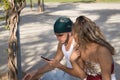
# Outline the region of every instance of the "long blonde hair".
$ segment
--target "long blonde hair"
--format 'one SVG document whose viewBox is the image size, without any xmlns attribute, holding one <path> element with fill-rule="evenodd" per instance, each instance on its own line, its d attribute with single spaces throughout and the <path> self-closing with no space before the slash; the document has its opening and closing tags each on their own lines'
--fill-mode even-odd
<svg viewBox="0 0 120 80">
<path fill-rule="evenodd" d="M 92 42 L 94 42 L 107 48 L 111 53 L 112 54 L 116 53 L 114 52 L 114 48 L 106 41 L 102 33 L 101 32 L 100 28 L 92 21 L 88 18 L 84 16 L 80 16 L 78 17 L 77 17 L 76 21 L 73 25 L 73 28 L 72 28 L 75 34 L 77 34 L 78 39 L 78 43 L 81 48 L 86 48 L 87 43 Z"/>
</svg>

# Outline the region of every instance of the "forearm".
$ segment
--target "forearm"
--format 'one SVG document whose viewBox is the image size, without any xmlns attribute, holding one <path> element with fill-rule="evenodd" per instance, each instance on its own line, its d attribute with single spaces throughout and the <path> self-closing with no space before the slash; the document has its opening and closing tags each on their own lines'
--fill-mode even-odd
<svg viewBox="0 0 120 80">
<path fill-rule="evenodd" d="M 66 73 L 70 73 L 69 74 L 77 77 L 78 76 L 74 73 L 74 69 L 73 68 L 69 68 L 61 64 L 60 65 L 58 68 L 66 72 Z"/>
<path fill-rule="evenodd" d="M 47 64 L 41 68 L 38 69 L 38 73 L 41 74 L 45 73 L 54 69 L 54 68 Z"/>
<path fill-rule="evenodd" d="M 81 79 L 84 79 L 86 76 L 82 69 L 80 70 L 79 68 L 79 70 L 75 67 L 76 68 L 72 67 L 74 68 L 69 68 L 61 64 L 60 65 L 58 68 L 64 71 L 73 76 L 77 77 Z M 74 64 L 74 66 L 75 66 L 75 65 Z"/>
<path fill-rule="evenodd" d="M 55 69 L 47 64 L 46 65 L 36 70 L 36 71 L 33 77 L 31 78 L 34 79 L 38 79 L 40 76 L 41 75 L 49 71 Z"/>
<path fill-rule="evenodd" d="M 83 79 L 87 77 L 87 76 L 83 68 L 80 67 L 77 63 L 73 61 L 74 62 L 71 61 L 72 66 L 75 72 L 79 78 Z"/>
</svg>

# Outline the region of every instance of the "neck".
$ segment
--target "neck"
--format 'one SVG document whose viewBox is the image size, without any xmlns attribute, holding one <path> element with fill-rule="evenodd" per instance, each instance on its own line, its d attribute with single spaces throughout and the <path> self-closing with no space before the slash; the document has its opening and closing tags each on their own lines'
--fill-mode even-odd
<svg viewBox="0 0 120 80">
<path fill-rule="evenodd" d="M 68 35 L 67 40 L 66 38 L 65 46 L 69 46 L 67 45 L 71 44 L 73 37 Z"/>
</svg>

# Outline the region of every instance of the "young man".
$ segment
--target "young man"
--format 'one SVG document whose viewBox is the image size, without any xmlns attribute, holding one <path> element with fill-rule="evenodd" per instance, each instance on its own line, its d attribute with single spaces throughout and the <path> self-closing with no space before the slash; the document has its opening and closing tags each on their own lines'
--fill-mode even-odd
<svg viewBox="0 0 120 80">
<path fill-rule="evenodd" d="M 56 36 L 58 41 L 59 41 L 57 51 L 55 57 L 49 61 L 46 60 L 48 63 L 44 66 L 40 68 L 39 69 L 27 74 L 26 75 L 23 80 L 35 80 L 39 79 L 39 75 L 40 75 L 44 73 L 45 73 L 41 78 L 40 80 L 61 80 L 62 77 L 62 80 L 77 80 L 77 78 L 70 75 L 65 72 L 63 71 L 65 70 L 55 69 L 57 67 L 54 67 L 57 61 L 58 64 L 63 58 L 65 56 L 66 61 L 66 65 L 61 65 L 64 66 L 65 66 L 69 68 L 72 68 L 72 66 L 69 60 L 69 56 L 70 57 L 75 43 L 72 35 L 71 34 L 71 30 L 73 23 L 69 18 L 65 17 L 61 17 L 57 19 L 54 25 L 54 32 Z M 73 71 L 72 73 L 74 74 Z"/>
</svg>

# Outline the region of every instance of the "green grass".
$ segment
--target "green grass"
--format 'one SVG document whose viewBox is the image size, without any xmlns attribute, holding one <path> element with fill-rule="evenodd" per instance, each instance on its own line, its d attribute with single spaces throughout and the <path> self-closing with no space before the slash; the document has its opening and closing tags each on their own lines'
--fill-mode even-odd
<svg viewBox="0 0 120 80">
<path fill-rule="evenodd" d="M 96 2 L 97 0 L 43 0 L 46 2 L 86 2 L 84 3 L 92 2 Z M 120 0 L 98 0 L 99 3 L 100 2 L 120 2 Z M 34 1 L 36 4 L 37 0 L 32 0 L 34 4 Z M 28 3 L 30 3 L 30 0 L 27 0 Z"/>
<path fill-rule="evenodd" d="M 43 0 L 46 2 L 96 2 L 97 0 Z M 120 2 L 120 0 L 98 0 L 99 3 L 100 2 Z"/>
<path fill-rule="evenodd" d="M 45 0 L 45 2 L 94 2 L 96 0 Z"/>
<path fill-rule="evenodd" d="M 120 2 L 120 0 L 102 0 L 99 2 Z"/>
</svg>

